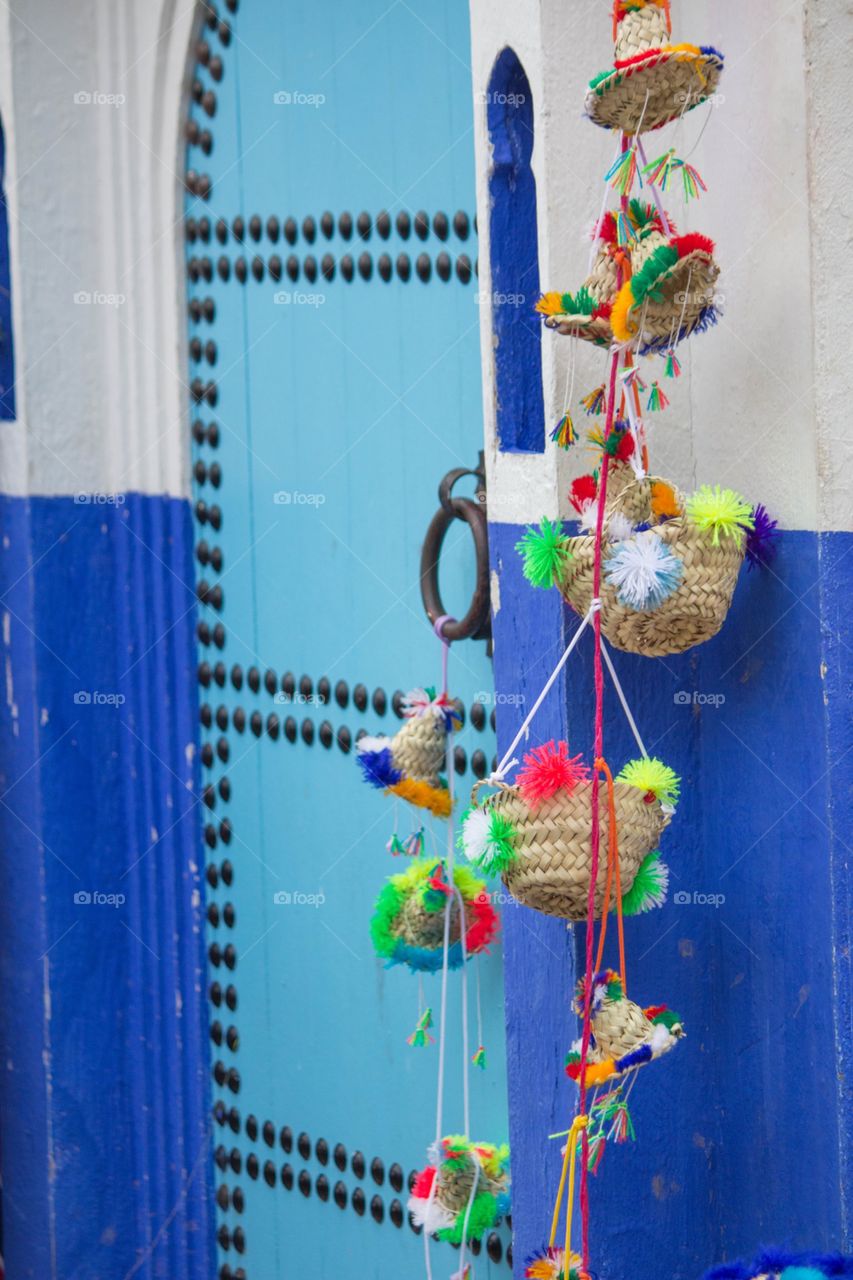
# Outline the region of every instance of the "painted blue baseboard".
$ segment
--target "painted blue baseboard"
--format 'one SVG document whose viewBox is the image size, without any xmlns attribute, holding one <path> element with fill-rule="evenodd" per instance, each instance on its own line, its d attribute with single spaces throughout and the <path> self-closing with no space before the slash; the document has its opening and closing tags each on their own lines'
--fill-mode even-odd
<svg viewBox="0 0 853 1280">
<path fill-rule="evenodd" d="M 851 992 L 851 782 L 850 663 L 851 535 L 786 532 L 771 573 L 743 573 L 728 620 L 717 638 L 678 658 L 652 661 L 617 652 L 614 661 L 649 748 L 682 773 L 683 799 L 661 846 L 673 874 L 668 905 L 627 925 L 629 993 L 642 1004 L 665 1002 L 683 1014 L 688 1035 L 671 1055 L 642 1072 L 632 1098 L 638 1142 L 609 1150 L 592 1186 L 594 1267 L 601 1276 L 656 1275 L 695 1280 L 710 1264 L 753 1252 L 763 1243 L 830 1251 L 849 1244 L 853 1138 Z M 520 907 L 504 912 L 516 1273 L 547 1232 L 558 1173 L 558 1142 L 545 1157 L 548 1133 L 567 1128 L 576 1096 L 561 1062 L 575 1028 L 567 1009 L 584 928 L 573 931 Z M 535 697 L 576 619 L 564 616 L 555 592 L 534 592 L 522 577 L 514 546 L 523 529 L 498 525 L 491 527 L 492 559 L 500 578 L 500 609 L 495 618 L 497 694 Z M 533 743 L 565 732 L 573 748 L 588 753 L 592 734 L 591 645 L 583 642 L 566 681 L 533 733 Z M 618 766 L 636 752 L 609 684 L 605 756 Z M 524 711 L 499 699 L 498 740 L 507 745 Z M 527 654 L 520 690 L 518 653 Z"/>
<path fill-rule="evenodd" d="M 0 498 L 0 575 L 6 703 L 0 729 L 0 838 L 3 850 L 0 896 L 0 982 L 2 986 L 2 1146 L 4 1249 L 8 1275 L 16 1280 L 98 1280 L 128 1277 L 209 1280 L 214 1259 L 200 855 L 191 512 L 186 501 L 128 494 L 121 504 L 76 501 L 71 498 Z"/>
</svg>

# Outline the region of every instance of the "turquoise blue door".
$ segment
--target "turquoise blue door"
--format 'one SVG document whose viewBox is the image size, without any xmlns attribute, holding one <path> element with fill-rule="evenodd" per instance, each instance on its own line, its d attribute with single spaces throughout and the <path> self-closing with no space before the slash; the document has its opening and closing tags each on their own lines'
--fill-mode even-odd
<svg viewBox="0 0 853 1280">
<path fill-rule="evenodd" d="M 468 13 L 461 0 L 386 1 L 244 0 L 208 17 L 197 47 L 188 126 L 187 254 L 199 607 L 199 673 L 207 880 L 211 1050 L 220 1276 L 266 1280 L 302 1276 L 383 1277 L 419 1274 L 424 1248 L 405 1211 L 411 1172 L 423 1166 L 435 1123 L 436 1048 L 412 1049 L 405 1042 L 419 1015 L 417 980 L 404 970 L 385 970 L 373 956 L 367 926 L 384 877 L 402 868 L 384 849 L 395 823 L 392 801 L 361 783 L 353 749 L 359 732 L 394 732 L 402 690 L 440 679 L 438 646 L 420 604 L 419 555 L 443 475 L 456 467 L 475 467 L 482 439 Z M 452 650 L 450 687 L 465 707 L 455 766 L 460 793 L 490 769 L 494 751 L 491 666 L 483 641 L 466 641 Z M 480 962 L 487 1072 L 472 1080 L 472 1137 L 507 1140 L 500 948 Z M 476 585 L 471 535 L 460 521 L 445 538 L 440 582 L 447 608 L 461 617 Z M 451 980 L 445 1132 L 462 1132 L 462 1052 L 459 974 Z M 479 1275 L 510 1274 L 506 1224 L 478 1248 Z M 432 1245 L 438 1275 L 457 1268 L 449 1245 Z M 405 837 L 421 820 L 400 812 L 395 826 Z M 427 977 L 425 999 L 437 1008 L 439 977 Z"/>
</svg>

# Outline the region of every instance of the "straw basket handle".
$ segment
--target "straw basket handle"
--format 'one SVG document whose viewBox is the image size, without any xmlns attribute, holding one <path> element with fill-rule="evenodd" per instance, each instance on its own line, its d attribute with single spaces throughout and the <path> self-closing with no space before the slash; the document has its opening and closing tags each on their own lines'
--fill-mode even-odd
<svg viewBox="0 0 853 1280">
<path fill-rule="evenodd" d="M 512 790 L 511 786 L 503 782 L 490 782 L 489 779 L 482 779 L 474 784 L 471 793 L 471 806 L 476 807 L 479 803 L 478 798 L 478 794 L 481 788 L 488 787 L 494 788 L 499 792 L 508 792 Z"/>
<path fill-rule="evenodd" d="M 606 519 L 619 512 L 624 512 L 632 505 L 631 498 L 636 502 L 639 496 L 643 504 L 645 521 L 652 522 L 651 501 L 652 486 L 656 483 L 664 484 L 669 488 L 674 488 L 669 481 L 661 477 L 648 474 L 642 477 L 636 477 L 624 486 L 608 501 L 606 509 Z"/>
</svg>

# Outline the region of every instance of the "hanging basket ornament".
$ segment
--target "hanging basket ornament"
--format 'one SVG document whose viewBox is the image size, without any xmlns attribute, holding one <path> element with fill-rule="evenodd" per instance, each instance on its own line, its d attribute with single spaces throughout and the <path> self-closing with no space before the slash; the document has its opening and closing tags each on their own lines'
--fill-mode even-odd
<svg viewBox="0 0 853 1280">
<path fill-rule="evenodd" d="M 490 1143 L 472 1142 L 461 1136 L 448 1136 L 430 1151 L 430 1163 L 417 1175 L 408 1204 L 414 1225 L 451 1244 L 458 1244 L 463 1240 L 477 1240 L 499 1223 L 510 1207 L 509 1149 L 506 1145 L 496 1146 Z"/>
<path fill-rule="evenodd" d="M 744 557 L 752 563 L 767 563 L 776 525 L 733 491 L 705 485 L 686 499 L 667 481 L 651 476 L 637 478 L 629 464 L 616 461 L 609 466 L 601 602 L 601 627 L 606 639 L 619 650 L 655 657 L 681 653 L 715 636 L 726 618 Z M 593 598 L 595 536 L 567 536 L 556 524 L 546 521 L 540 531 L 530 530 L 517 546 L 525 560 L 525 574 L 534 586 L 556 585 L 577 614 L 586 615 Z M 590 484 L 578 485 L 575 504 L 585 524 L 594 516 L 597 496 L 590 496 Z M 613 441 L 628 430 L 625 423 L 615 424 Z"/>
<path fill-rule="evenodd" d="M 600 1084 L 645 1065 L 669 1052 L 685 1034 L 680 1016 L 662 1005 L 643 1008 L 627 998 L 621 976 L 610 969 L 595 975 L 592 993 L 591 1041 L 587 1057 L 585 1076 L 587 1086 Z M 581 1075 L 581 1044 L 577 1041 L 566 1059 L 566 1073 L 577 1082 Z M 585 978 L 577 984 L 574 1008 L 579 1015 L 583 1015 L 585 1004 Z"/>
<path fill-rule="evenodd" d="M 389 877 L 379 895 L 371 923 L 371 935 L 377 956 L 386 961 L 386 967 L 405 963 L 412 971 L 437 972 L 443 966 L 445 921 L 448 899 L 450 904 L 448 968 L 459 968 L 464 960 L 485 950 L 498 933 L 498 917 L 486 892 L 486 885 L 463 866 L 454 867 L 451 887 L 444 860 L 424 858 L 414 861 L 405 872 Z M 462 911 L 464 910 L 464 948 L 462 933 Z"/>
<path fill-rule="evenodd" d="M 515 786 L 499 782 L 497 791 L 479 804 L 478 793 L 488 782 L 477 783 L 472 792 L 472 805 L 463 817 L 458 844 L 467 858 L 486 874 L 499 874 L 514 899 L 546 915 L 576 921 L 587 919 L 592 859 L 592 784 L 586 767 L 569 758 L 567 744 L 551 742 L 525 756 L 525 765 Z M 619 873 L 623 910 L 632 915 L 664 902 L 669 875 L 657 852 L 658 839 L 669 821 L 680 788 L 676 773 L 657 760 L 643 759 L 630 762 L 615 779 L 613 790 L 618 841 Z M 595 919 L 601 918 L 607 892 L 608 870 L 606 857 L 600 859 L 595 889 Z M 599 817 L 602 845 L 611 839 L 609 806 L 600 798 Z"/>
<path fill-rule="evenodd" d="M 604 346 L 614 340 L 634 343 L 640 354 L 670 350 L 677 342 L 716 323 L 715 285 L 719 275 L 713 240 L 696 232 L 678 236 L 670 220 L 665 223 L 653 204 L 632 198 L 626 211 L 608 212 L 594 230 L 600 243 L 591 274 L 576 293 L 548 292 L 535 305 L 548 328 Z"/>
<path fill-rule="evenodd" d="M 446 693 L 437 694 L 434 688 L 418 689 L 407 694 L 403 704 L 403 714 L 406 722 L 394 736 L 364 736 L 357 743 L 357 759 L 365 779 L 370 785 L 398 796 L 416 807 L 427 809 L 438 817 L 448 817 L 451 809 L 450 794 L 442 774 L 446 764 L 447 735 L 462 724 L 457 707 Z"/>
<path fill-rule="evenodd" d="M 586 95 L 585 110 L 591 120 L 602 127 L 620 131 L 630 136 L 659 128 L 710 98 L 716 91 L 724 65 L 724 56 L 713 47 L 671 42 L 670 0 L 615 0 L 613 18 L 614 66 L 593 78 Z"/>
</svg>

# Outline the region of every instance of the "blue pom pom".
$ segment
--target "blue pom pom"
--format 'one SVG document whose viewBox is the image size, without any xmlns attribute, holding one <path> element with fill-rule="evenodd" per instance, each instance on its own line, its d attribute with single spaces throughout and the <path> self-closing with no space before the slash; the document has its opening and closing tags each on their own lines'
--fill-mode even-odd
<svg viewBox="0 0 853 1280">
<path fill-rule="evenodd" d="M 403 774 L 394 767 L 392 754 L 390 746 L 381 749 L 362 752 L 358 757 L 358 762 L 362 770 L 365 780 L 371 785 L 379 789 L 385 789 L 395 785 L 402 780 Z"/>
</svg>

